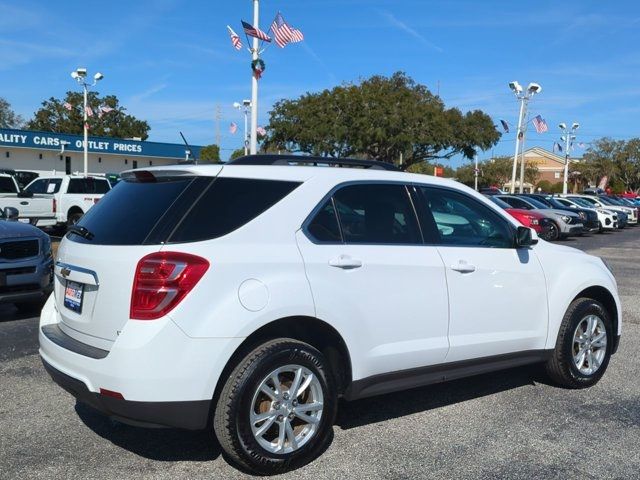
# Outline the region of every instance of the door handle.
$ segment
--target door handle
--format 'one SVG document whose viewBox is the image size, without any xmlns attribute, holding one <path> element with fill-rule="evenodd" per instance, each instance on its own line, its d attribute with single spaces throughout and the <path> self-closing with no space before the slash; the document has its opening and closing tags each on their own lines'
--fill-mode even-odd
<svg viewBox="0 0 640 480">
<path fill-rule="evenodd" d="M 466 262 L 467 261 L 460 260 L 457 264 L 451 265 L 451 269 L 458 272 L 463 273 L 471 273 L 475 271 L 476 267 L 473 265 Z"/>
<path fill-rule="evenodd" d="M 358 268 L 362 267 L 362 261 L 351 257 L 347 255 L 341 255 L 333 259 L 329 260 L 329 266 L 345 269 L 351 269 Z"/>
<path fill-rule="evenodd" d="M 27 205 L 30 203 L 27 201 L 21 201 L 20 204 L 23 205 Z"/>
</svg>

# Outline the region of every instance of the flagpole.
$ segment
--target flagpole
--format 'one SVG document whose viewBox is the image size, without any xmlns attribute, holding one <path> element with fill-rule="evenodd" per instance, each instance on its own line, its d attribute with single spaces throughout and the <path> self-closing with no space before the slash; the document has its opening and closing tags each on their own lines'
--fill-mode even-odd
<svg viewBox="0 0 640 480">
<path fill-rule="evenodd" d="M 258 109 L 258 79 L 252 70 L 252 87 L 251 120 L 250 145 L 250 154 L 257 154 L 257 131 Z M 256 29 L 259 28 L 259 0 L 253 0 L 254 13 L 253 24 Z M 252 51 L 252 60 L 257 60 L 259 57 L 259 39 L 253 36 Z"/>
</svg>

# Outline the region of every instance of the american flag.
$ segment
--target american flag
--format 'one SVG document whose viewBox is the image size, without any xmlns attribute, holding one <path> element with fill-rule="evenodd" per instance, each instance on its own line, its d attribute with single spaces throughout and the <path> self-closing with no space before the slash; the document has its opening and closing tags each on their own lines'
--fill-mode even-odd
<svg viewBox="0 0 640 480">
<path fill-rule="evenodd" d="M 232 43 L 233 47 L 237 50 L 243 49 L 242 48 L 242 43 L 239 36 L 236 33 L 228 24 L 227 27 Z"/>
<path fill-rule="evenodd" d="M 229 127 L 229 130 L 232 135 L 235 135 L 237 131 L 238 127 L 236 123 L 232 122 L 231 123 Z"/>
<path fill-rule="evenodd" d="M 283 48 L 292 41 L 292 31 L 290 27 L 284 20 L 282 15 L 279 11 L 272 23 L 271 28 L 275 39 L 275 43 L 281 48 Z"/>
<path fill-rule="evenodd" d="M 253 26 L 247 22 L 241 21 L 242 23 L 245 34 L 251 37 L 254 37 L 267 42 L 271 42 L 271 38 L 264 32 L 258 28 Z"/>
<path fill-rule="evenodd" d="M 88 117 L 92 117 L 94 113 L 90 106 L 86 106 L 84 109 L 86 114 Z"/>
<path fill-rule="evenodd" d="M 505 133 L 509 133 L 509 125 L 506 121 L 501 119 L 500 121 L 503 128 L 505 132 Z"/>
<path fill-rule="evenodd" d="M 100 108 L 100 112 L 103 113 L 109 113 L 115 110 L 114 109 L 114 108 L 107 106 L 101 106 Z"/>
<path fill-rule="evenodd" d="M 301 42 L 304 40 L 304 36 L 302 32 L 298 29 L 292 28 L 291 33 L 292 31 L 292 38 L 291 43 L 296 43 Z"/>
<path fill-rule="evenodd" d="M 538 134 L 543 133 L 548 131 L 548 127 L 546 121 L 539 115 L 535 116 L 532 121 L 537 132 Z"/>
<path fill-rule="evenodd" d="M 70 111 L 74 108 L 73 107 L 69 102 L 64 102 L 63 105 L 64 108 Z"/>
<path fill-rule="evenodd" d="M 256 133 L 261 136 L 265 136 L 267 132 L 266 131 L 264 127 L 260 126 L 259 125 L 256 129 Z"/>
</svg>

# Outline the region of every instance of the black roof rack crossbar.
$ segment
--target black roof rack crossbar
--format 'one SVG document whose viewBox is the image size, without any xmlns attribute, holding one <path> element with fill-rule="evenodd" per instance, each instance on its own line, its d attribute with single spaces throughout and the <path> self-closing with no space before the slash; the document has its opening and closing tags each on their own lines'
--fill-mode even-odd
<svg viewBox="0 0 640 480">
<path fill-rule="evenodd" d="M 267 154 L 261 154 L 257 155 L 249 155 L 240 157 L 226 163 L 230 165 L 284 165 L 301 164 L 318 166 L 322 165 L 342 167 L 358 167 L 368 169 L 396 171 L 400 171 L 400 169 L 394 165 L 389 163 L 379 161 L 369 160 L 338 158 L 294 155 L 288 154 L 283 155 Z"/>
</svg>

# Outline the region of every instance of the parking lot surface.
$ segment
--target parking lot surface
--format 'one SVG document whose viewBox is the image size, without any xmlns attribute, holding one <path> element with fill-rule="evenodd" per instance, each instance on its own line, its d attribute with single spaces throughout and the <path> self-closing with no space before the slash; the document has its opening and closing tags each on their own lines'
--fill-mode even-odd
<svg viewBox="0 0 640 480">
<path fill-rule="evenodd" d="M 282 477 L 302 479 L 388 478 L 395 479 L 434 478 L 470 479 L 595 478 L 640 479 L 640 357 L 635 353 L 640 340 L 640 226 L 613 233 L 595 235 L 559 242 L 606 258 L 617 276 L 623 308 L 623 335 L 621 345 L 602 381 L 591 389 L 575 391 L 565 390 L 549 385 L 538 367 L 520 368 L 340 405 L 333 443 L 323 455 L 308 466 Z M 51 479 L 111 479 L 242 478 L 246 476 L 224 461 L 213 433 L 157 429 L 151 430 L 127 426 L 105 418 L 77 402 L 48 378 L 37 355 L 37 318 L 18 314 L 11 306 L 0 306 L 0 479 L 46 478 Z"/>
</svg>

